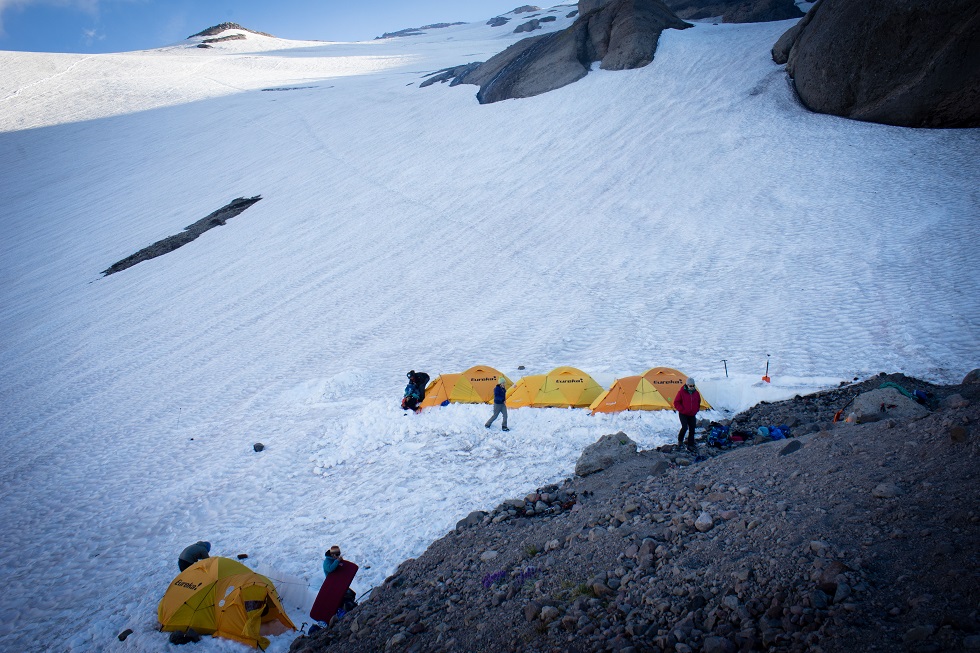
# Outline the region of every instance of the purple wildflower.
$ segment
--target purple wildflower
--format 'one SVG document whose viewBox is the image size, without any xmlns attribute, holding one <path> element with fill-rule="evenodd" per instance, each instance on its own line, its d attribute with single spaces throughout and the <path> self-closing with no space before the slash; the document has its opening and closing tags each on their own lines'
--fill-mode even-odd
<svg viewBox="0 0 980 653">
<path fill-rule="evenodd" d="M 506 575 L 505 571 L 501 570 L 487 575 L 483 577 L 482 584 L 484 588 L 488 589 L 496 583 L 503 579 Z"/>
</svg>

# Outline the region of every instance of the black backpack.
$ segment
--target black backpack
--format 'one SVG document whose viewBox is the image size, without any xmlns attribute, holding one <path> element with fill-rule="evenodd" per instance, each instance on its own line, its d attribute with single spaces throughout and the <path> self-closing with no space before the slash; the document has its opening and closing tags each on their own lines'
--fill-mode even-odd
<svg viewBox="0 0 980 653">
<path fill-rule="evenodd" d="M 410 378 L 411 383 L 413 383 L 417 389 L 419 397 L 419 401 L 423 400 L 425 396 L 425 391 L 430 379 L 429 375 L 424 372 L 415 372 Z"/>
</svg>

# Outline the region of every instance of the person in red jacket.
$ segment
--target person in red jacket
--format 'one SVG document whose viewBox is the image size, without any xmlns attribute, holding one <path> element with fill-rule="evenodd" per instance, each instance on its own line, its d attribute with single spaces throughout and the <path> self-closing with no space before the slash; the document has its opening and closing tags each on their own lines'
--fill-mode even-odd
<svg viewBox="0 0 980 653">
<path fill-rule="evenodd" d="M 688 435 L 688 450 L 696 451 L 695 437 L 696 415 L 700 409 L 701 399 L 700 393 L 696 388 L 695 379 L 688 377 L 684 385 L 677 393 L 672 404 L 679 415 L 681 426 L 678 436 L 678 447 L 683 446 L 685 431 Z"/>
</svg>

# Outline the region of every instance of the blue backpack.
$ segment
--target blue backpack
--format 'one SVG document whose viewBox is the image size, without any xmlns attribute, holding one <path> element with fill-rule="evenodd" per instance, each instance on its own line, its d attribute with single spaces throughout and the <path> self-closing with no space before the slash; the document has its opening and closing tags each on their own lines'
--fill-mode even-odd
<svg viewBox="0 0 980 653">
<path fill-rule="evenodd" d="M 707 440 L 709 446 L 714 446 L 720 448 L 731 443 L 729 436 L 730 426 L 725 426 L 717 425 L 712 427 Z"/>
</svg>

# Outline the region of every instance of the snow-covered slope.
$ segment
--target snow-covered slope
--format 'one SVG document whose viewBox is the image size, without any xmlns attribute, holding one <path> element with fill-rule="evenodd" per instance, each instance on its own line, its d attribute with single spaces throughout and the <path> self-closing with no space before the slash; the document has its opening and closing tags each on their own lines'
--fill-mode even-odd
<svg viewBox="0 0 980 653">
<path fill-rule="evenodd" d="M 788 24 L 706 25 L 664 33 L 653 65 L 627 73 L 596 70 L 576 84 L 535 98 L 480 106 L 471 86 L 417 88 L 425 72 L 490 57 L 520 36 L 476 23 L 371 43 L 298 43 L 254 35 L 199 50 L 193 42 L 155 51 L 95 56 L 0 53 L 0 380 L 4 536 L 0 564 L 8 584 L 0 603 L 0 646 L 12 650 L 104 651 L 118 632 L 130 627 L 129 650 L 165 651 L 167 638 L 156 631 L 156 605 L 173 576 L 179 549 L 203 537 L 220 556 L 248 552 L 250 561 L 319 584 L 322 552 L 335 542 L 363 566 L 354 587 L 363 593 L 469 512 L 569 474 L 582 447 L 619 428 L 648 448 L 674 437 L 674 414 L 590 417 L 582 411 L 512 410 L 510 434 L 484 430 L 487 407 L 454 406 L 405 417 L 397 407 L 408 368 L 439 374 L 489 363 L 514 378 L 568 364 L 587 370 L 607 387 L 615 378 L 665 364 L 693 373 L 716 408 L 731 410 L 882 370 L 899 370 L 933 380 L 957 380 L 980 360 L 980 273 L 977 268 L 980 132 L 916 131 L 811 114 L 799 107 L 768 50 Z M 246 212 L 177 251 L 103 279 L 99 271 L 241 196 L 264 197 Z M 770 353 L 773 387 L 756 387 Z M 237 644 L 209 640 L 200 650 L 240 650 Z M 285 651 L 291 638 L 283 635 L 270 650 Z"/>
</svg>

